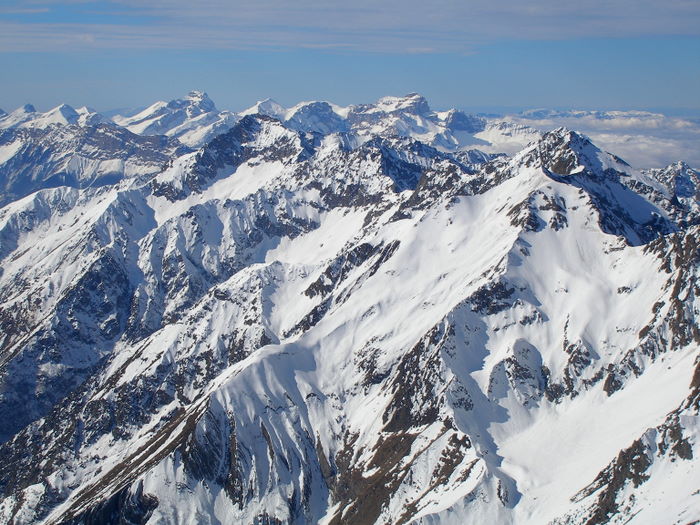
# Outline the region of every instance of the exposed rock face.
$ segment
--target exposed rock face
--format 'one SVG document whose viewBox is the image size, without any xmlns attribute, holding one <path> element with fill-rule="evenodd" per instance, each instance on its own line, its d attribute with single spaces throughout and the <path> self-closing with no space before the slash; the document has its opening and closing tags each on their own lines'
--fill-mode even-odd
<svg viewBox="0 0 700 525">
<path fill-rule="evenodd" d="M 700 229 L 697 220 L 697 173 L 685 165 L 639 174 L 574 131 L 554 130 L 513 157 L 470 151 L 450 153 L 401 134 L 380 133 L 361 141 L 338 114 L 330 104 L 305 105 L 289 118 L 268 101 L 193 152 L 164 137 L 137 136 L 116 126 L 57 126 L 4 130 L 0 139 L 48 152 L 18 157 L 0 180 L 9 189 L 28 179 L 35 185 L 13 193 L 0 212 L 0 523 L 465 523 L 647 523 L 697 519 L 698 395 Z M 78 156 L 88 144 L 95 159 L 118 157 L 145 169 L 100 182 L 82 163 L 73 180 L 55 183 L 59 154 Z M 406 116 L 438 118 L 417 94 L 352 109 L 386 131 Z M 166 107 L 163 116 L 183 110 L 193 120 L 216 110 L 202 93 Z M 454 130 L 473 131 L 480 123 L 455 113 L 443 117 Z"/>
</svg>

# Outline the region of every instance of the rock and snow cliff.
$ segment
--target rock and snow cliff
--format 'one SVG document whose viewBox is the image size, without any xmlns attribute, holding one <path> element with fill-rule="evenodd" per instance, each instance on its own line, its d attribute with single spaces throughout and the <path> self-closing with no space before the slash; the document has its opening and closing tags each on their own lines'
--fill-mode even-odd
<svg viewBox="0 0 700 525">
<path fill-rule="evenodd" d="M 93 164 L 80 164 L 66 185 L 49 178 L 40 154 L 25 154 L 2 174 L 2 184 L 22 198 L 8 198 L 0 211 L 0 523 L 511 523 L 515 524 L 690 523 L 700 518 L 697 466 L 700 399 L 699 300 L 700 224 L 698 172 L 683 163 L 640 173 L 579 134 L 560 127 L 511 156 L 451 150 L 438 140 L 442 128 L 474 134 L 481 124 L 455 113 L 433 114 L 422 97 L 413 95 L 344 110 L 321 102 L 288 110 L 264 101 L 196 150 L 182 149 L 171 139 L 134 135 L 118 126 L 63 124 L 5 130 L 9 133 L 66 134 L 65 147 L 52 146 L 51 159 L 80 156 L 90 134 L 117 134 L 128 147 L 122 162 L 145 167 L 96 184 Z M 94 158 L 113 158 L 115 139 L 89 142 Z M 20 169 L 42 183 L 20 192 Z"/>
<path fill-rule="evenodd" d="M 180 140 L 185 145 L 195 147 L 201 146 L 214 137 L 230 128 L 238 118 L 236 114 L 228 111 L 219 111 L 206 93 L 199 91 L 192 91 L 185 98 L 173 100 L 169 102 L 158 101 L 147 108 L 132 115 L 118 115 L 112 118 L 113 122 L 135 133 L 143 135 L 163 135 Z"/>
</svg>

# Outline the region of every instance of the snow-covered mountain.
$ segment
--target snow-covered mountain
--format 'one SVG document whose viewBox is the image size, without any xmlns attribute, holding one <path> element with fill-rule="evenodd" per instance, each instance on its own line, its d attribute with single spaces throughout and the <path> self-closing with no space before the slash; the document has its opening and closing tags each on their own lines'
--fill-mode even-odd
<svg viewBox="0 0 700 525">
<path fill-rule="evenodd" d="M 376 136 L 400 136 L 413 138 L 443 151 L 454 151 L 476 147 L 489 153 L 514 153 L 541 135 L 537 130 L 523 124 L 517 124 L 470 115 L 454 109 L 442 112 L 433 112 L 425 98 L 415 92 L 403 97 L 383 97 L 375 103 L 342 107 L 326 102 L 303 102 L 290 108 L 285 108 L 271 99 L 260 101 L 240 115 L 263 114 L 283 121 L 287 127 L 301 131 L 321 133 L 325 135 L 336 132 L 349 132 L 355 134 L 361 142 Z"/>
<path fill-rule="evenodd" d="M 700 518 L 697 468 L 700 401 L 699 309 L 700 217 L 698 172 L 680 161 L 662 170 L 639 171 L 566 127 L 549 131 L 510 157 L 443 145 L 441 139 L 488 132 L 489 123 L 458 112 L 433 113 L 421 97 L 413 95 L 345 109 L 321 102 L 287 109 L 265 100 L 195 151 L 183 148 L 174 138 L 141 136 L 115 125 L 7 129 L 0 136 L 15 170 L 0 172 L 4 187 L 17 187 L 21 169 L 48 183 L 7 199 L 0 213 L 0 523 L 295 523 L 356 524 L 421 523 L 603 524 L 691 523 Z M 62 183 L 39 169 L 44 160 L 82 155 L 87 143 L 92 155 L 114 156 L 118 151 L 145 169 L 96 184 Z M 51 154 L 9 154 L 15 141 L 32 139 L 34 149 L 52 139 Z M 73 181 L 92 181 L 95 166 L 76 162 Z"/>
<path fill-rule="evenodd" d="M 546 132 L 563 126 L 584 132 L 604 148 L 621 155 L 637 168 L 661 168 L 682 158 L 694 165 L 700 164 L 697 145 L 700 140 L 700 124 L 697 119 L 677 117 L 646 111 L 607 111 L 534 109 L 515 114 L 482 116 L 470 114 L 454 109 L 443 111 L 433 111 L 425 98 L 415 93 L 400 97 L 385 97 L 373 103 L 344 106 L 322 101 L 301 102 L 288 109 L 270 99 L 266 99 L 239 113 L 218 110 L 213 102 L 203 91 L 192 91 L 186 97 L 168 102 L 159 101 L 144 109 L 101 114 L 84 107 L 76 110 L 64 104 L 45 113 L 38 112 L 29 104 L 8 114 L 0 111 L 0 129 L 15 127 L 45 128 L 51 125 L 94 125 L 101 122 L 119 125 L 141 135 L 163 135 L 180 140 L 186 146 L 196 148 L 231 128 L 236 121 L 246 115 L 262 114 L 281 120 L 288 128 L 326 135 L 339 132 L 354 135 L 354 140 L 361 142 L 376 136 L 402 136 L 414 138 L 445 152 L 453 152 L 477 148 L 483 152 L 514 154 Z"/>
<path fill-rule="evenodd" d="M 44 129 L 52 125 L 78 125 L 85 126 L 99 124 L 107 120 L 96 112 L 86 107 L 82 107 L 77 110 L 66 104 L 62 104 L 44 113 L 37 111 L 31 104 L 27 104 L 10 113 L 0 112 L 0 130 L 18 128 L 33 128 Z"/>
<path fill-rule="evenodd" d="M 54 123 L 46 126 L 34 125 L 37 121 L 27 121 L 25 126 L 17 126 L 0 130 L 0 204 L 5 204 L 43 188 L 65 186 L 80 188 L 113 184 L 124 179 L 130 180 L 159 173 L 169 160 L 189 150 L 176 141 L 163 136 L 148 137 L 136 135 L 123 128 L 104 124 L 86 125 Z"/>
<path fill-rule="evenodd" d="M 147 108 L 132 115 L 117 115 L 112 117 L 112 121 L 134 133 L 144 135 L 163 135 L 180 140 L 185 145 L 195 147 L 201 146 L 218 134 L 226 131 L 231 128 L 238 118 L 234 113 L 227 111 L 219 111 L 206 93 L 199 91 L 191 91 L 185 98 L 173 100 L 169 102 L 158 101 Z"/>
</svg>

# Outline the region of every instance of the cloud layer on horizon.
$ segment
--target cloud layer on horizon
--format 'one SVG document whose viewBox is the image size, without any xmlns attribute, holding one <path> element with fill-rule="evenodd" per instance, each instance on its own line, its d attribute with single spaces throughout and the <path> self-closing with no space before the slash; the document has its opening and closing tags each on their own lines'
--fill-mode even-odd
<svg viewBox="0 0 700 525">
<path fill-rule="evenodd" d="M 700 168 L 700 119 L 668 116 L 663 114 L 643 111 L 562 111 L 532 110 L 532 111 L 506 117 L 510 121 L 527 125 L 546 131 L 562 126 L 585 133 L 600 147 L 621 157 L 636 168 L 661 168 L 679 160 L 685 161 L 695 168 Z"/>
</svg>

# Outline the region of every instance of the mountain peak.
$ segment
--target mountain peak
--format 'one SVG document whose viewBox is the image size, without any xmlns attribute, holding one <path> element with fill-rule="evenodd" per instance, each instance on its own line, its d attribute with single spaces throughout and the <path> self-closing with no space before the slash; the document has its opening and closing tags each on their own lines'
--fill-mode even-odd
<svg viewBox="0 0 700 525">
<path fill-rule="evenodd" d="M 418 114 L 426 114 L 432 112 L 427 101 L 423 96 L 414 92 L 401 97 L 393 96 L 388 96 L 380 98 L 377 102 L 377 107 L 382 110 L 388 112 L 402 111 L 415 113 Z"/>
<path fill-rule="evenodd" d="M 533 162 L 556 175 L 573 175 L 583 173 L 603 174 L 611 170 L 618 172 L 627 172 L 630 166 L 623 160 L 616 156 L 603 151 L 594 144 L 587 136 L 564 127 L 560 127 L 546 133 L 529 149 L 523 152 L 526 166 Z"/>
<path fill-rule="evenodd" d="M 555 148 L 568 148 L 580 152 L 589 148 L 597 148 L 587 136 L 572 130 L 566 127 L 560 127 L 543 134 L 540 143 L 546 145 L 548 149 Z"/>
<path fill-rule="evenodd" d="M 659 181 L 669 190 L 670 194 L 674 195 L 678 198 L 685 198 L 694 199 L 700 203 L 700 172 L 694 169 L 684 161 L 680 160 L 671 164 L 664 168 L 648 171 L 654 179 Z"/>
<path fill-rule="evenodd" d="M 688 163 L 683 160 L 679 160 L 671 165 L 681 172 L 689 170 L 695 171 Z"/>
<path fill-rule="evenodd" d="M 74 123 L 79 118 L 79 114 L 74 108 L 67 104 L 63 103 L 49 111 L 46 115 L 53 115 L 62 117 L 68 123 Z"/>
<path fill-rule="evenodd" d="M 19 108 L 14 111 L 14 113 L 34 113 L 36 112 L 36 108 L 31 104 L 25 104 Z"/>
<path fill-rule="evenodd" d="M 200 115 L 204 113 L 208 113 L 217 111 L 216 107 L 214 103 L 205 92 L 194 90 L 189 92 L 185 98 L 172 100 L 167 105 L 168 108 L 177 110 L 182 109 L 186 110 L 188 116 L 192 117 Z"/>
<path fill-rule="evenodd" d="M 189 92 L 186 98 L 193 105 L 203 109 L 208 112 L 211 111 L 217 111 L 214 103 L 205 91 L 194 90 Z"/>
<path fill-rule="evenodd" d="M 450 109 L 447 113 L 444 119 L 445 124 L 450 130 L 459 131 L 465 131 L 469 133 L 476 133 L 484 130 L 486 123 L 486 119 L 472 115 L 468 115 L 461 111 L 454 109 Z"/>
<path fill-rule="evenodd" d="M 574 140 L 586 141 L 590 142 L 590 140 L 584 135 L 578 132 L 574 131 L 569 128 L 565 126 L 561 126 L 543 134 L 543 138 L 547 136 L 556 137 L 560 137 L 565 139 L 569 141 Z"/>
<path fill-rule="evenodd" d="M 278 103 L 273 99 L 268 97 L 262 100 L 257 101 L 256 104 L 240 113 L 242 116 L 248 115 L 261 114 L 280 119 L 284 119 L 286 112 L 285 108 Z"/>
</svg>

